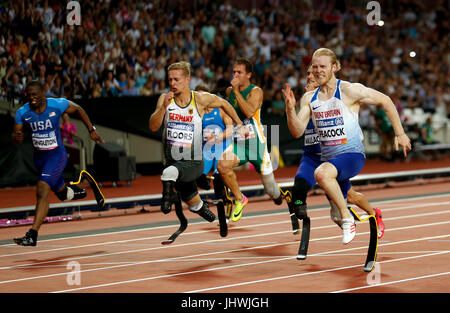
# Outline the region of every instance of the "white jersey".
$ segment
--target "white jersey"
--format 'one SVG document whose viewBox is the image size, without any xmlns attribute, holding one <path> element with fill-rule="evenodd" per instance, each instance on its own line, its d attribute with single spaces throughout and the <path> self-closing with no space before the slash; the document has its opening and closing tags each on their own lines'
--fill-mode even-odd
<svg viewBox="0 0 450 313">
<path fill-rule="evenodd" d="M 340 84 L 341 80 L 338 80 L 336 90 L 332 98 L 325 101 L 319 100 L 318 95 L 320 87 L 317 89 L 310 102 L 310 106 L 312 111 L 312 119 L 320 141 L 322 156 L 322 161 L 326 161 L 339 154 L 346 153 L 360 153 L 364 154 L 364 147 L 362 142 L 363 136 L 358 120 L 358 115 L 349 109 L 343 102 L 341 98 Z"/>
<path fill-rule="evenodd" d="M 191 91 L 191 99 L 189 103 L 186 107 L 180 107 L 175 101 L 174 97 L 167 107 L 164 122 L 165 127 L 163 133 L 164 152 L 166 160 L 172 160 L 176 161 L 183 160 L 202 160 L 202 118 L 198 112 L 193 91 Z"/>
</svg>

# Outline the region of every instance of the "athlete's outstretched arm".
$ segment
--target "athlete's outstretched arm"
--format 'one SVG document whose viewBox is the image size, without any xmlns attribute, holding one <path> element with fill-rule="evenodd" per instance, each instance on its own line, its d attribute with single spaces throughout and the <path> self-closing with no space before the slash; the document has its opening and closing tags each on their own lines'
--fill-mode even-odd
<svg viewBox="0 0 450 313">
<path fill-rule="evenodd" d="M 92 124 L 87 114 L 83 108 L 75 103 L 71 101 L 69 101 L 69 105 L 65 112 L 71 115 L 74 114 L 78 116 L 82 121 L 86 127 L 89 132 L 91 139 L 97 143 L 102 143 L 103 141 L 99 134 L 97 133 Z"/>
<path fill-rule="evenodd" d="M 200 93 L 196 92 L 196 99 L 198 99 L 198 104 L 200 104 L 201 108 L 200 112 L 203 113 L 206 108 L 221 108 L 234 122 L 238 126 L 244 125 L 243 123 L 230 103 L 217 95 L 206 92 Z"/>
<path fill-rule="evenodd" d="M 307 126 L 309 119 L 311 115 L 311 110 L 309 105 L 309 101 L 310 97 L 308 93 L 303 95 L 300 101 L 300 110 L 297 115 L 295 110 L 295 106 L 296 102 L 295 97 L 291 88 L 289 84 L 286 84 L 286 88 L 281 90 L 285 98 L 288 127 L 291 133 L 294 138 L 298 138 L 302 136 Z"/>
<path fill-rule="evenodd" d="M 398 152 L 398 145 L 402 146 L 405 158 L 408 150 L 409 152 L 411 149 L 411 145 L 409 137 L 406 134 L 404 130 L 397 110 L 393 102 L 390 97 L 374 89 L 370 88 L 358 83 L 353 83 L 349 89 L 351 96 L 356 98 L 358 103 L 364 103 L 378 106 L 382 106 L 393 127 L 395 134 L 395 148 Z"/>
</svg>

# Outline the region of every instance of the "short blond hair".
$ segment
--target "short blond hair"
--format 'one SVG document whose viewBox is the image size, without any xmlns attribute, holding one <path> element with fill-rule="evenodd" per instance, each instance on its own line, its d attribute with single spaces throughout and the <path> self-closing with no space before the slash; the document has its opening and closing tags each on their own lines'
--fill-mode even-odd
<svg viewBox="0 0 450 313">
<path fill-rule="evenodd" d="M 191 75 L 191 66 L 189 62 L 182 61 L 171 64 L 168 68 L 168 71 L 175 70 L 182 70 L 184 75 L 188 77 L 192 76 Z"/>
<path fill-rule="evenodd" d="M 337 72 L 341 69 L 341 65 L 336 55 L 331 49 L 325 48 L 320 48 L 316 50 L 313 55 L 313 58 L 321 56 L 329 56 L 331 59 L 331 65 L 336 64 L 337 69 L 336 72 Z"/>
</svg>

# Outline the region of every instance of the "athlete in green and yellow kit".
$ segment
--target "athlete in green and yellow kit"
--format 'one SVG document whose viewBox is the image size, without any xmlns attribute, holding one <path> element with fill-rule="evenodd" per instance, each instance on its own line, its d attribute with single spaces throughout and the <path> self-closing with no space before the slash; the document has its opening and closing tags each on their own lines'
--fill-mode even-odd
<svg viewBox="0 0 450 313">
<path fill-rule="evenodd" d="M 254 165 L 256 171 L 261 175 L 261 179 L 266 193 L 279 205 L 282 203 L 282 195 L 278 186 L 274 178 L 272 163 L 268 152 L 266 139 L 260 117 L 261 109 L 263 101 L 263 92 L 261 88 L 250 83 L 253 70 L 252 63 L 245 59 L 241 58 L 236 61 L 233 68 L 233 78 L 231 82 L 231 86 L 227 89 L 226 94 L 229 102 L 235 109 L 239 117 L 243 122 L 246 128 L 245 137 L 239 134 L 235 134 L 233 142 L 222 155 L 218 163 L 218 170 L 227 186 L 228 186 L 235 197 L 235 208 L 230 219 L 235 222 L 239 220 L 242 216 L 242 210 L 249 200 L 241 193 L 233 168 L 249 162 Z"/>
</svg>

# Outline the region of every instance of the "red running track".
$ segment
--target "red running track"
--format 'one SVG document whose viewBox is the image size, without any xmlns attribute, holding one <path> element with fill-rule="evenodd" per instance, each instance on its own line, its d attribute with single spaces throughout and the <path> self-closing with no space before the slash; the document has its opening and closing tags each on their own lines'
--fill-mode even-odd
<svg viewBox="0 0 450 313">
<path fill-rule="evenodd" d="M 291 234 L 291 226 L 286 204 L 279 206 L 268 200 L 251 199 L 241 220 L 230 224 L 228 237 L 220 238 L 217 223 L 205 223 L 194 214 L 186 211 L 190 223 L 187 230 L 170 246 L 160 245 L 177 227 L 175 214 L 164 215 L 155 210 L 145 214 L 120 214 L 60 223 L 48 223 L 42 227 L 37 247 L 21 247 L 4 241 L 23 234 L 29 226 L 0 228 L 0 292 L 5 293 L 137 293 L 348 293 L 450 293 L 450 181 L 429 181 L 421 184 L 409 185 L 380 189 L 368 189 L 363 192 L 374 206 L 382 208 L 386 230 L 385 235 L 379 242 L 376 268 L 369 274 L 362 271 L 367 249 L 369 228 L 367 223 L 357 223 L 357 236 L 348 246 L 341 243 L 341 230 L 329 219 L 329 210 L 324 195 L 311 195 L 308 199 L 312 227 L 308 258 L 302 262 L 296 259 L 300 236 Z M 132 187 L 110 189 L 122 192 Z"/>
</svg>

